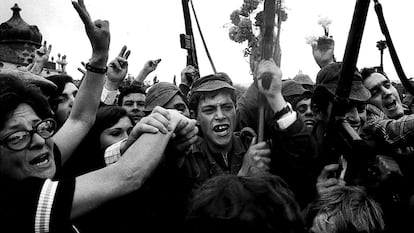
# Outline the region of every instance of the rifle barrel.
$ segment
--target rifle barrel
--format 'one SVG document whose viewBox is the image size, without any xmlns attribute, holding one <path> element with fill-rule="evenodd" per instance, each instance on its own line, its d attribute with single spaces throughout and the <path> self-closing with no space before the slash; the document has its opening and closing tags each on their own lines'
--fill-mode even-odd
<svg viewBox="0 0 414 233">
<path fill-rule="evenodd" d="M 262 58 L 267 60 L 272 58 L 274 49 L 273 44 L 274 23 L 275 19 L 275 0 L 265 0 L 264 7 L 264 30 L 262 42 Z M 258 136 L 258 142 L 264 141 L 264 134 L 265 102 L 266 100 L 263 95 L 259 93 L 259 113 Z M 270 84 L 266 84 L 266 74 L 263 74 L 262 83 L 264 88 L 268 88 Z"/>
</svg>

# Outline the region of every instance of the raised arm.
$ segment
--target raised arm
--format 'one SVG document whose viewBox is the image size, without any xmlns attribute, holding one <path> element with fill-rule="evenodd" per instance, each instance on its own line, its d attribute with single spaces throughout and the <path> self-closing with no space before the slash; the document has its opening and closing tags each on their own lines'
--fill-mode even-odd
<svg viewBox="0 0 414 233">
<path fill-rule="evenodd" d="M 139 84 L 143 84 L 146 77 L 157 68 L 158 65 L 161 61 L 161 59 L 157 59 L 155 60 L 150 60 L 145 63 L 143 68 L 142 68 L 137 76 L 134 81 L 135 82 Z"/>
<path fill-rule="evenodd" d="M 68 118 L 62 127 L 55 135 L 53 139 L 60 149 L 62 157 L 62 163 L 66 162 L 69 157 L 76 148 L 87 133 L 94 123 L 105 79 L 106 67 L 108 57 L 108 53 L 110 41 L 109 22 L 104 20 L 100 20 L 92 21 L 86 8 L 83 0 L 71 2 L 78 13 L 85 26 L 86 33 L 90 41 L 92 48 L 92 55 L 86 67 L 87 70 L 83 81 L 80 87 L 70 114 Z"/>
</svg>

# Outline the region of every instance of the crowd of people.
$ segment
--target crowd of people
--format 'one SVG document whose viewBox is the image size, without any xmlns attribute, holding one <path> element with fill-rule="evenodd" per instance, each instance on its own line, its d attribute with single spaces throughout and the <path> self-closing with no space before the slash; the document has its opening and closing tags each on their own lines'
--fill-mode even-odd
<svg viewBox="0 0 414 233">
<path fill-rule="evenodd" d="M 340 83 L 343 64 L 333 57 L 333 46 L 312 45 L 313 55 L 320 70 L 315 78 L 302 74 L 283 80 L 281 70 L 272 59 L 259 61 L 253 73 L 254 81 L 240 97 L 236 97 L 236 87 L 225 71 L 201 77 L 194 66 L 183 67 L 180 84 L 159 82 L 151 86 L 144 85 L 145 78 L 156 69 L 161 59 L 147 61 L 138 76 L 130 83 L 125 84 L 130 52 L 125 45 L 114 59 L 109 60 L 110 34 L 108 21 L 91 19 L 83 0 L 71 1 L 84 26 L 93 54 L 80 70 L 84 75 L 79 86 L 67 73 L 41 77 L 34 80 L 20 78 L 12 72 L 0 71 L 0 197 L 3 203 L 0 209 L 0 220 L 3 232 L 138 232 L 142 231 L 205 232 L 270 232 L 278 233 L 307 232 L 321 233 L 358 232 L 414 232 L 414 226 L 410 220 L 414 215 L 414 115 L 386 74 L 374 68 L 353 69 L 352 86 L 346 102 L 337 102 L 336 92 Z M 41 71 L 48 52 L 37 53 L 32 66 Z M 258 132 L 260 106 L 264 107 L 263 132 Z"/>
</svg>

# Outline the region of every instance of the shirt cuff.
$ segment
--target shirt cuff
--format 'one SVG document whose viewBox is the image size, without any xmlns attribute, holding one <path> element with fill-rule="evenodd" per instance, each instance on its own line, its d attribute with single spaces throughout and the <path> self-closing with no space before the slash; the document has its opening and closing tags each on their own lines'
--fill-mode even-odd
<svg viewBox="0 0 414 233">
<path fill-rule="evenodd" d="M 116 98 L 118 95 L 118 90 L 112 91 L 109 90 L 104 87 L 102 91 L 101 98 L 101 102 L 102 102 L 107 105 L 114 105 L 116 100 Z"/>
<path fill-rule="evenodd" d="M 284 115 L 278 120 L 277 119 L 277 123 L 279 127 L 279 129 L 283 130 L 286 129 L 294 123 L 297 119 L 297 113 L 294 111 L 289 111 L 291 112 L 287 113 Z"/>
<path fill-rule="evenodd" d="M 127 139 L 126 137 L 125 139 L 113 144 L 106 149 L 104 154 L 104 158 L 106 166 L 108 166 L 116 162 L 120 159 L 121 155 L 121 151 L 120 151 L 122 143 L 126 141 Z"/>
</svg>

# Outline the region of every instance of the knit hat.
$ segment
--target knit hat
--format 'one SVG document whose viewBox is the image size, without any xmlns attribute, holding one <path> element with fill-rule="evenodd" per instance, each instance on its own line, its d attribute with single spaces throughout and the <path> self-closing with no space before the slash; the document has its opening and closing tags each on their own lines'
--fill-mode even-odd
<svg viewBox="0 0 414 233">
<path fill-rule="evenodd" d="M 184 98 L 182 93 L 177 86 L 171 83 L 165 82 L 160 82 L 150 87 L 146 95 L 145 106 L 145 110 L 143 111 L 150 112 L 157 106 L 161 106 L 162 107 L 168 103 L 174 96 L 178 94 Z"/>
</svg>

